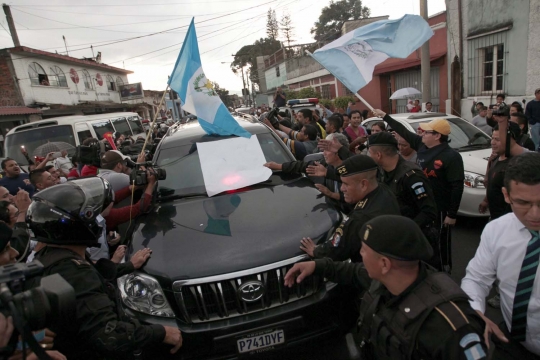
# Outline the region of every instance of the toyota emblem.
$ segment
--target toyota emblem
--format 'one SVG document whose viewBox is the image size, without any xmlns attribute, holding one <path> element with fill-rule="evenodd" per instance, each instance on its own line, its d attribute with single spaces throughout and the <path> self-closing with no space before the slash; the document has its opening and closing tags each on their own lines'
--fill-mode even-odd
<svg viewBox="0 0 540 360">
<path fill-rule="evenodd" d="M 259 281 L 250 281 L 241 285 L 238 289 L 238 294 L 241 299 L 246 302 L 254 302 L 262 298 L 265 292 L 264 285 Z"/>
</svg>

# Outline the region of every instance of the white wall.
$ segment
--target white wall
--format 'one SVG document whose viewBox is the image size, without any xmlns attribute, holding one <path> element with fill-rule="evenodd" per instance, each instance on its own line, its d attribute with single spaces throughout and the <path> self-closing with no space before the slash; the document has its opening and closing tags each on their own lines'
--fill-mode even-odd
<svg viewBox="0 0 540 360">
<path fill-rule="evenodd" d="M 95 69 L 88 67 L 86 69 L 92 78 L 96 78 L 96 74 L 100 73 L 103 83 L 100 87 L 95 80 L 93 82 L 94 90 L 85 89 L 84 78 L 83 73 L 84 65 L 76 63 L 68 64 L 51 60 L 30 56 L 33 54 L 23 53 L 25 55 L 15 54 L 11 54 L 16 76 L 19 80 L 19 84 L 24 102 L 26 106 L 30 105 L 36 102 L 41 103 L 53 104 L 76 105 L 80 102 L 89 101 L 110 101 L 116 103 L 120 103 L 120 97 L 118 91 L 108 91 L 106 75 L 111 75 L 115 80 L 119 75 L 126 85 L 128 82 L 127 75 L 122 73 L 114 73 L 105 69 Z M 45 71 L 48 75 L 52 74 L 51 67 L 57 66 L 63 71 L 66 78 L 68 87 L 58 87 L 50 86 L 32 85 L 29 77 L 28 66 L 34 62 L 38 63 Z M 70 77 L 70 68 L 76 69 L 79 79 L 78 84 L 75 84 Z"/>
</svg>

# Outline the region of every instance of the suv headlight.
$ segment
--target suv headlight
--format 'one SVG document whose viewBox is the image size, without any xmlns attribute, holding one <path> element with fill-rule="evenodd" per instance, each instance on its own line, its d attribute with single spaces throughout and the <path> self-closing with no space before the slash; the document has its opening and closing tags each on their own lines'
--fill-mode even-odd
<svg viewBox="0 0 540 360">
<path fill-rule="evenodd" d="M 474 173 L 465 171 L 464 173 L 465 177 L 464 182 L 465 187 L 472 188 L 485 188 L 484 183 L 484 176 L 479 174 Z"/>
<path fill-rule="evenodd" d="M 134 310 L 154 316 L 169 317 L 175 317 L 174 313 L 169 305 L 162 289 L 157 280 L 147 275 L 140 273 L 133 273 L 120 277 L 117 281 L 123 303 L 128 307 Z"/>
</svg>

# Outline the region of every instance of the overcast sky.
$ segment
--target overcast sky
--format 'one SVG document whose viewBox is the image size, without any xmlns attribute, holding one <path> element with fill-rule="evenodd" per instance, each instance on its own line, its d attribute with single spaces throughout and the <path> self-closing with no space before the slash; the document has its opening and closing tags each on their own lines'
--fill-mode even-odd
<svg viewBox="0 0 540 360">
<path fill-rule="evenodd" d="M 62 37 L 66 37 L 70 57 L 92 57 L 91 43 L 94 47 L 94 52 L 101 51 L 103 63 L 135 71 L 129 78 L 130 82 L 142 82 L 145 89 L 162 90 L 166 87 L 167 76 L 171 73 L 192 15 L 195 19 L 203 67 L 208 78 L 234 93 L 238 93 L 242 87 L 242 79 L 230 70 L 231 55 L 241 48 L 266 35 L 266 14 L 269 7 L 275 9 L 279 20 L 284 12 L 289 12 L 293 22 L 296 44 L 314 42 L 310 30 L 329 0 L 119 0 L 99 1 L 83 0 L 16 0 L 7 2 L 11 7 L 21 45 L 53 52 L 66 53 Z M 419 15 L 419 0 L 364 0 L 363 5 L 371 8 L 371 16 L 389 15 L 391 19 L 400 17 L 407 13 Z M 0 48 L 13 47 L 5 18 L 2 13 L 0 23 L 5 29 L 0 28 Z M 429 15 L 445 10 L 444 0 L 429 0 Z M 153 36 L 144 35 L 163 31 L 173 29 Z M 127 40 L 138 36 L 145 36 L 137 39 Z M 107 43 L 122 41 L 114 44 Z"/>
</svg>

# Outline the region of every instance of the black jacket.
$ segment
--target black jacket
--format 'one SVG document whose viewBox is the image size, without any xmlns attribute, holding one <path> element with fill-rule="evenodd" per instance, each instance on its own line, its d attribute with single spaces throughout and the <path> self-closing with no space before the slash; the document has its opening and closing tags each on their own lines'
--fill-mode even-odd
<svg viewBox="0 0 540 360">
<path fill-rule="evenodd" d="M 165 337 L 165 328 L 160 325 L 142 325 L 133 320 L 119 319 L 115 295 L 112 285 L 108 282 L 134 271 L 133 265 L 129 262 L 117 265 L 115 274 L 107 281 L 88 258 L 84 259 L 67 249 L 52 247 L 46 247 L 36 255 L 36 259 L 42 262 L 45 267 L 44 275 L 59 274 L 74 288 L 76 299 L 76 319 L 68 324 L 56 322 L 49 327 L 56 335 L 54 349 L 60 351 L 69 359 L 99 359 L 99 356 L 118 359 L 129 358 L 135 350 L 162 343 Z M 52 257 L 58 257 L 60 252 L 64 252 L 60 256 L 64 258 L 48 266 Z"/>
<path fill-rule="evenodd" d="M 428 148 L 422 143 L 422 137 L 410 131 L 399 122 L 387 115 L 382 119 L 387 122 L 391 128 L 408 142 L 413 149 L 417 151 L 417 163 L 421 168 L 429 180 L 433 191 L 439 212 L 446 212 L 448 217 L 456 219 L 464 188 L 464 168 L 463 159 L 459 153 L 450 147 L 448 143 L 442 143 L 434 147 Z"/>
<path fill-rule="evenodd" d="M 377 188 L 365 196 L 364 199 L 357 203 L 354 209 L 350 214 L 348 218 L 344 219 L 331 238 L 316 247 L 314 251 L 314 258 L 321 258 L 327 257 L 337 261 L 350 260 L 356 262 L 362 261 L 359 253 L 361 245 L 361 241 L 359 234 L 362 227 L 366 222 L 380 215 L 400 215 L 399 206 L 395 197 L 389 189 L 381 183 Z"/>
</svg>

